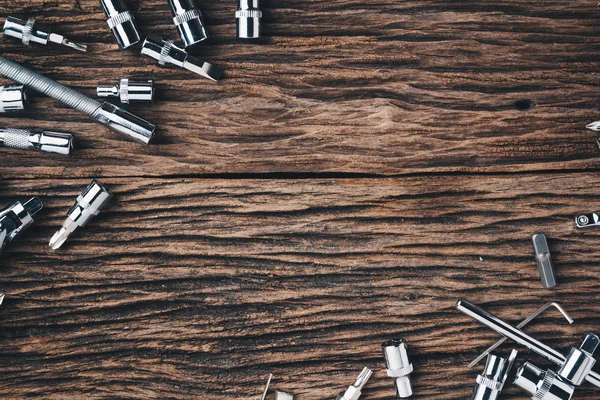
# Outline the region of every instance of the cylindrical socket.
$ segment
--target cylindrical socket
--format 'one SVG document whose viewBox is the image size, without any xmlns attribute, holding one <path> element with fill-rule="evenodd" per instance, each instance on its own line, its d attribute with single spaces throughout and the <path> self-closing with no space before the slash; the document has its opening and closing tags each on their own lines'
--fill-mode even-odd
<svg viewBox="0 0 600 400">
<path fill-rule="evenodd" d="M 193 0 L 169 0 L 169 2 L 173 16 L 173 21 L 179 32 L 181 38 L 186 48 L 205 40 L 208 36 L 204 24 L 201 12 L 195 7 Z"/>
<path fill-rule="evenodd" d="M 6 36 L 15 38 L 22 41 L 23 44 L 37 43 L 45 46 L 48 42 L 50 33 L 49 29 L 41 28 L 35 23 L 35 19 L 31 18 L 27 20 L 23 20 L 15 17 L 8 16 L 3 27 L 3 34 Z"/>
<path fill-rule="evenodd" d="M 118 98 L 122 104 L 137 103 L 152 103 L 154 95 L 154 83 L 152 79 L 133 79 L 123 78 L 117 84 L 101 83 L 97 85 L 97 96 L 101 98 Z"/>
<path fill-rule="evenodd" d="M 238 38 L 247 39 L 253 39 L 261 37 L 261 30 L 262 12 L 260 9 L 259 0 L 238 0 L 238 8 L 236 12 L 237 30 L 237 34 Z"/>
<path fill-rule="evenodd" d="M 544 371 L 527 361 L 522 367 L 518 369 L 514 384 L 518 386 L 528 393 L 535 400 L 570 400 L 576 388 L 568 383 L 563 381 L 551 370 Z"/>
<path fill-rule="evenodd" d="M 114 35 L 120 47 L 123 49 L 130 47 L 140 42 L 142 36 L 136 22 L 134 15 L 128 9 L 122 0 L 100 0 L 107 18 L 107 23 Z"/>
<path fill-rule="evenodd" d="M 25 89 L 23 85 L 14 85 L 10 86 L 0 86 L 0 113 L 10 113 L 24 111 L 28 104 L 26 93 Z"/>
<path fill-rule="evenodd" d="M 409 362 L 406 343 L 403 339 L 398 340 L 392 340 L 382 343 L 382 349 L 386 364 L 388 376 L 394 378 L 395 386 L 398 397 L 403 398 L 409 397 L 413 394 L 410 379 L 410 375 L 413 371 L 413 365 Z"/>
<path fill-rule="evenodd" d="M 565 362 L 560 369 L 558 373 L 560 377 L 578 386 L 582 384 L 596 363 L 596 359 L 593 356 L 600 343 L 600 338 L 596 335 L 592 333 L 588 333 L 579 349 L 573 347 L 567 356 Z"/>
<path fill-rule="evenodd" d="M 507 359 L 491 354 L 489 354 L 483 373 L 477 377 L 475 388 L 473 393 L 472 400 L 496 400 L 499 396 L 503 387 L 503 379 L 509 366 L 509 362 Z"/>
<path fill-rule="evenodd" d="M 34 149 L 47 153 L 52 153 L 56 154 L 69 155 L 73 147 L 73 137 L 70 133 L 46 131 L 27 130 L 23 129 L 5 128 L 0 128 L 0 145 L 13 148 Z"/>
</svg>

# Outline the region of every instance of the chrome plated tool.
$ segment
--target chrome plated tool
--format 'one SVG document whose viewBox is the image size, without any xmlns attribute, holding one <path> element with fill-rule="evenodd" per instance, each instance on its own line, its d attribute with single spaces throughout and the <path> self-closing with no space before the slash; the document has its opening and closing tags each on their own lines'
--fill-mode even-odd
<svg viewBox="0 0 600 400">
<path fill-rule="evenodd" d="M 149 143 L 155 132 L 155 126 L 149 122 L 131 113 L 124 109 L 107 102 L 101 103 L 53 80 L 28 69 L 19 64 L 0 56 L 0 74 L 61 102 L 94 118 L 100 123 L 113 130 L 145 144 Z"/>
<path fill-rule="evenodd" d="M 195 7 L 193 0 L 169 0 L 169 2 L 173 16 L 173 21 L 179 32 L 181 38 L 186 48 L 194 45 L 204 40 L 208 37 L 204 24 L 201 12 Z"/>
<path fill-rule="evenodd" d="M 253 39 L 261 37 L 261 23 L 263 14 L 260 9 L 259 0 L 238 0 L 238 8 L 235 14 L 237 23 L 237 37 L 243 39 Z"/>
<path fill-rule="evenodd" d="M 596 335 L 592 333 L 588 333 L 585 338 L 580 348 L 572 347 L 566 358 L 565 362 L 561 367 L 558 374 L 561 378 L 577 386 L 582 384 L 596 363 L 596 359 L 593 356 L 600 343 L 600 338 Z"/>
<path fill-rule="evenodd" d="M 0 305 L 2 304 L 5 298 L 5 294 L 1 293 L 0 296 Z"/>
<path fill-rule="evenodd" d="M 544 371 L 527 361 L 522 367 L 518 369 L 514 384 L 516 385 L 532 396 L 532 400 L 570 400 L 575 391 L 574 386 L 562 380 L 556 373 L 551 370 Z"/>
<path fill-rule="evenodd" d="M 118 98 L 122 104 L 137 103 L 152 103 L 154 95 L 154 83 L 152 79 L 134 79 L 122 78 L 117 84 L 101 83 L 97 85 L 97 96 L 101 98 Z"/>
<path fill-rule="evenodd" d="M 519 352 L 513 349 L 508 359 L 503 358 L 492 354 L 489 354 L 483 373 L 477 376 L 474 391 L 471 400 L 496 400 L 500 395 L 507 380 L 509 373 Z"/>
<path fill-rule="evenodd" d="M 11 86 L 0 86 L 0 113 L 11 113 L 20 112 L 25 110 L 28 104 L 26 93 L 23 85 L 13 85 Z"/>
<path fill-rule="evenodd" d="M 34 43 L 46 45 L 50 42 L 66 46 L 82 52 L 87 52 L 87 45 L 71 41 L 58 34 L 51 33 L 49 29 L 38 24 L 36 22 L 34 18 L 30 18 L 26 21 L 15 17 L 8 16 L 3 27 L 3 34 L 6 36 L 15 38 L 21 40 L 23 44 L 27 45 Z"/>
<path fill-rule="evenodd" d="M 531 236 L 535 254 L 535 260 L 538 266 L 541 280 L 543 287 L 548 289 L 556 286 L 556 274 L 551 259 L 551 255 L 546 237 L 543 233 L 537 233 Z"/>
<path fill-rule="evenodd" d="M 373 371 L 365 367 L 359 375 L 353 385 L 349 386 L 345 392 L 341 392 L 338 396 L 336 400 L 358 400 L 362 394 L 362 389 L 366 384 L 373 373 Z"/>
<path fill-rule="evenodd" d="M 394 384 L 397 396 L 401 398 L 409 398 L 413 393 L 409 375 L 413 372 L 413 364 L 409 362 L 406 343 L 404 339 L 399 340 L 390 340 L 383 343 L 382 346 L 383 353 L 385 360 L 388 376 L 394 379 Z"/>
<path fill-rule="evenodd" d="M 514 327 L 466 300 L 461 299 L 457 303 L 457 309 L 503 336 L 510 339 L 552 362 L 562 367 L 567 360 L 563 354 L 540 342 Z M 594 371 L 590 371 L 585 377 L 585 380 L 593 384 L 600 388 L 600 375 Z"/>
<path fill-rule="evenodd" d="M 591 123 L 587 125 L 586 124 L 586 128 L 594 131 L 600 131 L 600 121 L 596 121 Z"/>
<path fill-rule="evenodd" d="M 584 228 L 596 226 L 600 226 L 600 213 L 591 213 L 587 214 L 582 214 L 578 215 L 575 217 L 576 227 L 579 228 Z"/>
<path fill-rule="evenodd" d="M 293 400 L 295 395 L 284 392 L 279 391 L 275 391 L 275 395 L 274 400 Z M 267 398 L 268 393 L 270 384 L 273 376 L 273 374 L 269 374 L 269 375 L 266 386 L 262 395 L 261 400 L 266 400 Z"/>
<path fill-rule="evenodd" d="M 122 0 L 99 0 L 107 17 L 107 23 L 115 37 L 120 48 L 125 49 L 134 45 L 140 42 L 142 37 L 134 16 L 128 9 Z"/>
<path fill-rule="evenodd" d="M 12 241 L 15 237 L 23 232 L 33 224 L 33 216 L 39 212 L 44 207 L 41 201 L 38 197 L 34 197 L 23 204 L 17 201 L 8 207 L 0 211 L 0 255 L 9 241 Z"/>
<path fill-rule="evenodd" d="M 194 57 L 188 55 L 186 51 L 174 45 L 173 41 L 162 40 L 151 37 L 147 37 L 142 46 L 141 54 L 157 60 L 160 66 L 172 66 L 186 69 L 213 81 L 218 81 L 223 73 L 222 69 L 212 64 L 198 60 Z"/>
<path fill-rule="evenodd" d="M 110 192 L 101 184 L 94 180 L 77 199 L 75 203 L 68 212 L 67 217 L 59 231 L 57 231 L 51 239 L 49 245 L 54 251 L 61 247 L 77 228 L 85 226 L 92 218 L 98 215 L 103 207 L 105 206 L 112 196 Z"/>
<path fill-rule="evenodd" d="M 66 155 L 69 155 L 73 147 L 72 142 L 74 137 L 69 133 L 48 131 L 42 130 L 31 130 L 7 128 L 0 128 L 0 145 L 6 147 L 25 149 L 34 149 L 42 152 Z"/>
</svg>

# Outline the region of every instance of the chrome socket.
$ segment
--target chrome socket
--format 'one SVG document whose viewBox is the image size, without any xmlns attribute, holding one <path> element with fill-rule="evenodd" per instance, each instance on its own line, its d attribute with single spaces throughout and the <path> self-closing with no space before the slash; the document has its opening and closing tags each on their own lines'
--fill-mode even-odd
<svg viewBox="0 0 600 400">
<path fill-rule="evenodd" d="M 134 79 L 122 78 L 117 84 L 101 83 L 97 85 L 97 97 L 102 98 L 118 98 L 120 102 L 124 104 L 135 103 L 152 103 L 154 96 L 154 81 L 151 79 Z"/>
<path fill-rule="evenodd" d="M 565 380 L 570 382 L 577 386 L 581 385 L 592 370 L 597 360 L 593 356 L 600 343 L 600 338 L 596 335 L 592 333 L 588 333 L 579 349 L 573 347 L 568 355 L 567 354 L 566 360 L 559 370 L 558 375 Z"/>
<path fill-rule="evenodd" d="M 121 49 L 126 49 L 140 42 L 142 37 L 133 14 L 126 6 L 122 0 L 100 0 L 107 18 L 107 23 L 115 37 Z"/>
<path fill-rule="evenodd" d="M 9 128 L 0 128 L 0 145 L 5 147 L 25 149 L 34 149 L 43 152 L 65 155 L 69 155 L 73 147 L 73 135 L 69 133 L 48 131 L 40 131 Z"/>
<path fill-rule="evenodd" d="M 486 364 L 483 373 L 476 378 L 476 383 L 473 394 L 472 400 L 496 400 L 501 393 L 517 355 L 517 351 L 513 350 L 509 358 L 507 359 L 490 354 L 488 356 Z"/>
<path fill-rule="evenodd" d="M 551 370 L 544 371 L 531 363 L 526 362 L 517 372 L 514 384 L 519 387 L 532 396 L 532 400 L 570 400 L 575 392 L 575 387 L 569 383 L 565 382 L 555 373 Z"/>
<path fill-rule="evenodd" d="M 383 343 L 382 346 L 383 353 L 385 360 L 388 376 L 394 379 L 394 384 L 398 398 L 407 398 L 413 395 L 410 379 L 410 375 L 413 371 L 413 365 L 409 361 L 406 343 L 403 339 L 399 340 L 391 340 Z"/>
<path fill-rule="evenodd" d="M 173 21 L 186 48 L 194 45 L 204 40 L 208 37 L 204 24 L 201 12 L 195 7 L 193 0 L 169 0 L 170 5 L 173 17 Z"/>
<path fill-rule="evenodd" d="M 39 212 L 43 208 L 43 204 L 39 198 L 34 197 L 23 204 L 20 202 L 16 202 L 0 211 L 0 254 L 2 253 L 8 242 L 12 241 L 17 236 L 23 232 L 33 224 L 33 216 Z"/>
<path fill-rule="evenodd" d="M 235 15 L 236 16 L 237 30 L 237 37 L 243 39 L 255 39 L 261 37 L 261 30 L 262 17 L 263 15 L 259 5 L 259 0 L 238 0 L 238 8 Z"/>
<path fill-rule="evenodd" d="M 14 85 L 10 86 L 0 86 L 0 113 L 12 113 L 24 111 L 28 105 L 28 102 L 24 85 Z"/>
</svg>

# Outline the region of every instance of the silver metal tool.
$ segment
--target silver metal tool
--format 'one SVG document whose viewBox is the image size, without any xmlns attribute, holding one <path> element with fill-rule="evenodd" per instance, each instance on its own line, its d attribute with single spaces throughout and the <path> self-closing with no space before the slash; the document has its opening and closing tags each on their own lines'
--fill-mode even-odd
<svg viewBox="0 0 600 400">
<path fill-rule="evenodd" d="M 261 37 L 261 23 L 263 14 L 260 9 L 259 0 L 238 0 L 238 8 L 235 14 L 237 23 L 237 37 L 244 39 L 253 39 Z"/>
<path fill-rule="evenodd" d="M 600 226 L 600 213 L 591 213 L 587 214 L 582 214 L 578 215 L 575 217 L 576 227 L 579 228 L 585 228 L 595 226 Z"/>
<path fill-rule="evenodd" d="M 107 17 L 107 23 L 115 37 L 121 49 L 125 49 L 134 45 L 140 42 L 142 37 L 134 16 L 129 10 L 122 0 L 99 0 Z"/>
<path fill-rule="evenodd" d="M 69 133 L 57 132 L 41 130 L 31 130 L 7 128 L 0 128 L 0 145 L 6 147 L 26 149 L 34 149 L 42 152 L 66 155 L 69 155 L 73 147 L 72 142 L 74 137 Z"/>
<path fill-rule="evenodd" d="M 39 212 L 44 207 L 41 201 L 38 197 L 34 197 L 23 204 L 20 202 L 16 202 L 1 211 L 0 212 L 0 255 L 9 241 L 12 241 L 15 237 L 23 232 L 33 224 L 33 216 Z"/>
<path fill-rule="evenodd" d="M 137 103 L 152 103 L 154 96 L 154 83 L 152 79 L 134 79 L 122 78 L 117 84 L 101 83 L 97 85 L 97 96 L 101 98 L 118 98 L 122 104 Z"/>
<path fill-rule="evenodd" d="M 204 40 L 208 37 L 204 24 L 201 12 L 195 7 L 193 0 L 169 0 L 169 2 L 173 16 L 173 21 L 179 32 L 181 38 L 186 48 L 194 45 Z"/>
<path fill-rule="evenodd" d="M 542 284 L 544 288 L 548 289 L 556 286 L 556 274 L 551 259 L 551 255 L 546 237 L 543 233 L 537 233 L 531 236 L 535 254 L 535 260 L 538 266 L 539 271 Z"/>
<path fill-rule="evenodd" d="M 124 109 L 107 102 L 101 103 L 53 80 L 41 75 L 5 58 L 0 56 L 0 74 L 61 102 L 94 118 L 100 123 L 115 131 L 126 135 L 131 138 L 148 145 L 154 134 L 156 127 L 149 122 L 131 113 Z"/>
<path fill-rule="evenodd" d="M 593 356 L 600 343 L 600 338 L 596 335 L 592 333 L 588 333 L 579 349 L 573 347 L 567 356 L 565 362 L 561 367 L 558 373 L 559 376 L 565 380 L 577 386 L 581 385 L 592 370 L 596 362 L 596 360 Z"/>
<path fill-rule="evenodd" d="M 38 25 L 34 18 L 30 18 L 26 21 L 15 17 L 9 16 L 6 20 L 3 29 L 3 34 L 6 36 L 15 38 L 21 40 L 23 44 L 27 45 L 34 43 L 46 45 L 50 42 L 66 46 L 82 52 L 87 52 L 87 45 L 71 41 L 58 34 L 51 33 L 49 29 Z"/>
<path fill-rule="evenodd" d="M 141 54 L 157 60 L 160 66 L 172 66 L 186 69 L 197 74 L 214 81 L 218 81 L 223 73 L 222 69 L 212 64 L 198 60 L 194 57 L 188 55 L 186 51 L 174 45 L 172 41 L 161 40 L 153 37 L 147 37 L 142 46 Z"/>
<path fill-rule="evenodd" d="M 275 395 L 274 400 L 293 400 L 295 395 L 284 392 L 279 391 L 275 391 Z M 266 386 L 264 390 L 262 395 L 261 400 L 266 400 L 267 398 L 268 393 L 270 384 L 273 376 L 273 374 L 269 374 L 269 375 Z"/>
<path fill-rule="evenodd" d="M 586 124 L 586 128 L 594 131 L 600 131 L 600 121 L 596 121 L 591 123 L 587 125 Z"/>
<path fill-rule="evenodd" d="M 563 308 L 557 303 L 553 302 L 549 302 L 541 307 L 520 323 L 517 325 L 517 329 L 523 328 L 549 308 L 552 307 L 556 308 L 564 317 L 571 325 L 574 321 Z M 501 345 L 507 340 L 506 337 L 502 337 L 495 343 L 487 349 L 468 365 L 469 368 L 472 368 L 480 362 L 484 358 L 493 351 Z"/>
<path fill-rule="evenodd" d="M 518 369 L 514 384 L 533 396 L 532 400 L 570 400 L 574 393 L 575 389 L 572 385 L 560 379 L 558 375 L 551 370 L 544 371 L 531 363 L 526 362 L 522 367 Z"/>
<path fill-rule="evenodd" d="M 496 400 L 502 391 L 518 353 L 516 350 L 513 349 L 508 359 L 503 358 L 492 354 L 489 354 L 483 373 L 477 376 L 474 391 L 471 400 Z"/>
<path fill-rule="evenodd" d="M 413 393 L 410 380 L 410 375 L 413 371 L 413 364 L 409 362 L 406 343 L 403 338 L 399 340 L 390 340 L 383 343 L 382 346 L 383 353 L 385 360 L 388 376 L 394 379 L 394 384 L 397 396 L 401 398 L 406 398 L 412 396 Z"/>
<path fill-rule="evenodd" d="M 359 375 L 353 385 L 349 386 L 347 390 L 339 394 L 336 400 L 358 400 L 362 394 L 362 389 L 366 384 L 373 373 L 373 371 L 365 367 Z"/>
<path fill-rule="evenodd" d="M 0 305 L 2 304 L 5 298 L 5 294 L 1 293 L 0 296 Z"/>
<path fill-rule="evenodd" d="M 110 192 L 101 184 L 94 180 L 77 199 L 75 203 L 68 212 L 67 217 L 59 231 L 57 231 L 51 239 L 49 245 L 54 250 L 60 248 L 64 243 L 78 227 L 83 227 L 94 217 L 98 215 L 103 207 L 105 206 L 112 196 Z"/>
<path fill-rule="evenodd" d="M 13 85 L 11 86 L 0 86 L 0 113 L 11 113 L 20 112 L 25 110 L 28 104 L 26 93 L 23 85 Z"/>
<path fill-rule="evenodd" d="M 561 353 L 529 336 L 525 333 L 501 320 L 497 317 L 487 312 L 466 300 L 461 299 L 457 303 L 457 309 L 467 315 L 493 330 L 523 346 L 554 363 L 560 366 L 566 363 L 566 357 Z M 590 371 L 584 379 L 600 388 L 600 375 L 594 371 Z"/>
</svg>

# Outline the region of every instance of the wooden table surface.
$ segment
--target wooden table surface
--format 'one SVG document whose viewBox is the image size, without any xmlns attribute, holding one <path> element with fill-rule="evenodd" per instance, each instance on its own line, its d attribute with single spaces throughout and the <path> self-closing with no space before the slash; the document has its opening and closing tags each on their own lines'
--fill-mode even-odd
<svg viewBox="0 0 600 400">
<path fill-rule="evenodd" d="M 416 399 L 468 399 L 481 366 L 470 371 L 466 364 L 499 336 L 456 311 L 455 300 L 465 297 L 515 324 L 547 301 L 559 301 L 576 321 L 570 326 L 552 311 L 527 330 L 563 352 L 589 331 L 600 331 L 600 230 L 575 230 L 574 214 L 600 210 L 600 161 L 595 134 L 584 126 L 600 117 L 598 110 L 600 59 L 600 9 L 597 1 L 381 0 L 262 0 L 264 38 L 253 44 L 235 39 L 235 1 L 199 0 L 211 38 L 191 53 L 226 68 L 224 79 L 218 85 L 182 70 L 163 69 L 134 50 L 119 51 L 97 0 L 2 0 L 0 16 L 36 17 L 71 39 L 91 44 L 86 55 L 60 46 L 27 47 L 6 37 L 0 44 L 1 54 L 92 96 L 97 82 L 128 77 L 153 77 L 157 83 L 156 104 L 128 107 L 159 126 L 154 145 L 137 145 L 50 98 L 32 97 L 30 111 L 22 117 L 0 118 L 0 126 L 65 130 L 77 135 L 77 150 L 70 158 L 9 149 L 0 149 L 0 205 L 38 195 L 46 204 L 32 228 L 13 242 L 1 258 L 0 289 L 8 295 L 0 310 L 0 394 L 1 398 L 258 399 L 270 372 L 274 374 L 272 388 L 295 393 L 298 400 L 334 399 L 366 365 L 376 371 L 360 399 L 394 399 L 392 382 L 385 373 L 379 344 L 388 339 L 405 337 L 415 369 L 412 379 Z M 104 212 L 57 252 L 46 245 L 76 197 L 94 177 L 111 188 L 116 196 Z M 129 1 L 142 28 L 165 38 L 178 39 L 166 0 Z M 541 231 L 548 235 L 560 283 L 555 290 L 542 289 L 529 235 Z M 600 392 L 587 383 L 577 391 L 575 399 L 598 399 Z M 502 396 L 506 399 L 529 398 L 511 385 Z M 549 366 L 537 357 L 523 350 L 520 358 Z"/>
</svg>

